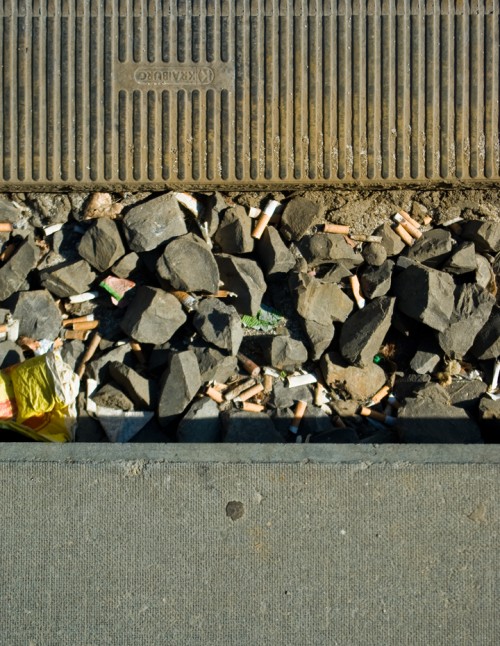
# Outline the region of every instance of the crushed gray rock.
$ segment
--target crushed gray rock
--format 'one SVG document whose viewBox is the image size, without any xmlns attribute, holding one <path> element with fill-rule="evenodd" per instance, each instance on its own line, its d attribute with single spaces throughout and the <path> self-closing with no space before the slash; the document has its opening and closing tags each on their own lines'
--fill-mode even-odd
<svg viewBox="0 0 500 646">
<path fill-rule="evenodd" d="M 357 311 L 349 317 L 342 327 L 339 343 L 341 353 L 344 358 L 355 365 L 364 367 L 371 364 L 381 345 L 389 329 L 396 299 L 388 297 L 380 297 L 370 302 L 362 309 Z"/>
<path fill-rule="evenodd" d="M 477 251 L 484 252 L 491 252 L 496 253 L 500 251 L 500 223 L 496 222 L 485 222 L 477 220 L 471 220 L 463 224 L 461 235 L 465 240 L 471 240 L 474 244 Z"/>
<path fill-rule="evenodd" d="M 81 260 L 61 266 L 44 270 L 40 272 L 40 278 L 43 285 L 46 289 L 56 296 L 63 298 L 89 291 L 92 284 L 96 279 L 96 274 L 91 268 L 88 262 Z"/>
<path fill-rule="evenodd" d="M 238 353 L 239 348 L 243 339 L 243 331 L 240 318 L 235 308 L 230 305 L 227 305 L 217 298 L 203 300 L 198 306 L 193 319 L 193 324 L 205 341 L 212 344 L 221 349 L 227 351 L 234 356 Z"/>
<path fill-rule="evenodd" d="M 456 247 L 455 250 L 443 266 L 443 269 L 450 273 L 458 275 L 476 271 L 477 269 L 477 262 L 475 248 L 473 242 L 464 242 Z"/>
<path fill-rule="evenodd" d="M 262 299 L 267 287 L 262 271 L 256 262 L 249 259 L 236 257 L 225 254 L 216 254 L 216 260 L 220 273 L 220 277 L 224 285 L 224 288 L 236 294 L 236 298 L 230 300 L 240 314 L 256 315 L 261 305 Z"/>
<path fill-rule="evenodd" d="M 443 331 L 448 327 L 454 307 L 454 282 L 452 277 L 442 272 L 419 265 L 409 267 L 396 276 L 393 285 L 397 300 L 397 307 L 409 317 L 421 322 L 433 329 Z"/>
<path fill-rule="evenodd" d="M 166 367 L 161 379 L 158 406 L 158 419 L 161 426 L 168 426 L 171 418 L 184 412 L 197 393 L 201 385 L 201 377 L 195 352 L 188 350 L 183 352 L 171 353 L 168 359 Z"/>
<path fill-rule="evenodd" d="M 187 318 L 177 298 L 161 289 L 148 286 L 141 286 L 137 290 L 133 300 L 128 306 L 124 316 L 121 321 L 121 328 L 131 338 L 141 343 L 163 343 L 169 340 L 172 336 L 185 322 Z"/>
<path fill-rule="evenodd" d="M 37 340 L 41 340 L 46 339 L 52 341 L 58 337 L 61 328 L 62 320 L 61 313 L 49 292 L 45 290 L 36 290 L 28 292 L 23 292 L 19 294 L 14 310 L 13 315 L 15 319 L 19 320 L 19 334 Z"/>
<path fill-rule="evenodd" d="M 239 411 L 226 411 L 221 414 L 221 418 L 224 434 L 224 442 L 239 443 L 270 443 L 283 442 L 284 438 L 276 429 L 270 417 L 263 413 L 258 413 Z"/>
<path fill-rule="evenodd" d="M 102 273 L 106 271 L 126 253 L 125 249 L 118 226 L 113 220 L 103 218 L 95 221 L 83 236 L 78 247 L 78 251 L 81 257 L 89 263 L 93 268 Z"/>
<path fill-rule="evenodd" d="M 414 243 L 407 252 L 407 257 L 415 261 L 434 268 L 440 267 L 449 258 L 453 248 L 452 236 L 450 232 L 443 229 L 431 229 L 423 234 L 421 238 Z"/>
<path fill-rule="evenodd" d="M 180 422 L 177 428 L 177 438 L 179 442 L 204 443 L 211 443 L 220 441 L 222 427 L 219 417 L 219 409 L 216 403 L 207 397 L 203 397 L 192 404 Z"/>
<path fill-rule="evenodd" d="M 297 313 L 305 320 L 315 322 L 325 326 L 329 325 L 334 322 L 344 322 L 351 313 L 354 307 L 354 303 L 342 290 L 338 285 L 320 280 L 305 274 L 300 274 L 294 278 L 291 286 L 295 293 Z"/>
<path fill-rule="evenodd" d="M 17 248 L 13 256 L 0 267 L 0 301 L 4 301 L 11 296 L 22 287 L 30 271 L 36 267 L 39 256 L 39 250 L 35 244 L 34 240 L 30 237 L 23 241 Z"/>
<path fill-rule="evenodd" d="M 252 220 L 248 215 L 244 207 L 237 205 L 236 206 L 225 209 L 220 219 L 220 223 L 214 236 L 214 240 L 219 246 L 222 252 L 230 254 L 241 254 L 252 253 L 254 246 L 254 240 L 252 236 Z"/>
<path fill-rule="evenodd" d="M 343 391 L 351 398 L 356 401 L 361 402 L 366 401 L 384 385 L 386 381 L 386 376 L 382 368 L 372 362 L 363 367 L 349 365 L 339 354 L 333 352 L 324 355 L 320 361 L 321 370 L 326 383 Z"/>
<path fill-rule="evenodd" d="M 369 299 L 373 299 L 387 294 L 391 287 L 394 264 L 392 260 L 387 260 L 380 265 L 365 267 L 358 275 L 360 282 L 362 294 Z"/>
<path fill-rule="evenodd" d="M 303 237 L 315 225 L 321 222 L 324 214 L 324 207 L 303 197 L 295 197 L 288 202 L 283 212 L 280 226 L 280 230 L 287 241 L 291 240 L 296 241 Z"/>
<path fill-rule="evenodd" d="M 380 267 L 386 262 L 387 258 L 387 252 L 385 247 L 380 243 L 373 242 L 367 244 L 364 248 L 362 254 L 364 259 L 367 264 L 376 267 Z"/>
<path fill-rule="evenodd" d="M 215 293 L 218 289 L 219 275 L 217 264 L 211 250 L 203 240 L 194 234 L 186 234 L 168 243 L 157 264 L 157 270 L 159 277 L 174 289 L 187 291 Z"/>
<path fill-rule="evenodd" d="M 347 268 L 351 268 L 360 265 L 363 261 L 363 256 L 349 245 L 343 236 L 338 234 L 318 233 L 303 238 L 298 246 L 301 253 L 311 267 L 317 267 L 324 264 L 337 263 L 341 263 Z"/>
<path fill-rule="evenodd" d="M 148 410 L 154 407 L 156 396 L 153 382 L 143 377 L 132 368 L 122 363 L 113 361 L 109 363 L 109 370 L 111 378 L 120 386 L 121 386 L 132 402 L 137 409 L 144 409 Z"/>
<path fill-rule="evenodd" d="M 294 256 L 282 239 L 280 234 L 276 228 L 267 226 L 261 237 L 257 242 L 257 252 L 261 266 L 267 279 L 277 279 L 284 278 L 287 273 L 294 268 L 296 261 Z"/>
<path fill-rule="evenodd" d="M 288 336 L 280 335 L 265 338 L 261 343 L 261 348 L 266 364 L 271 366 L 279 370 L 287 370 L 292 371 L 300 367 L 307 361 L 308 355 L 307 350 L 303 343 Z"/>
<path fill-rule="evenodd" d="M 126 212 L 123 219 L 125 236 L 131 251 L 138 252 L 150 251 L 157 248 L 161 244 L 179 236 L 186 234 L 187 230 L 183 212 L 173 192 L 158 197 L 133 206 Z"/>
</svg>

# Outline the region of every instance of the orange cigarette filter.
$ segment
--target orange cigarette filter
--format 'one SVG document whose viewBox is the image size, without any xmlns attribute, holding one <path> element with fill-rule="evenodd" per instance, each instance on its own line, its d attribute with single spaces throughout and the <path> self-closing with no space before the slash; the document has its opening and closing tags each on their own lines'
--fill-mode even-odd
<svg viewBox="0 0 500 646">
<path fill-rule="evenodd" d="M 425 217 L 424 215 L 423 222 L 424 226 L 427 226 L 431 224 L 432 222 L 432 217 L 428 215 L 426 215 Z"/>
<path fill-rule="evenodd" d="M 374 419 L 383 422 L 387 421 L 386 420 L 386 415 L 367 407 L 362 407 L 360 411 L 360 415 L 373 418 Z"/>
<path fill-rule="evenodd" d="M 95 329 L 99 326 L 99 322 L 98 320 L 95 320 L 91 321 L 87 321 L 77 322 L 73 324 L 73 330 L 90 330 Z"/>
<path fill-rule="evenodd" d="M 223 402 L 223 396 L 221 392 L 212 387 L 208 387 L 205 392 L 205 393 L 208 397 L 214 401 L 219 404 Z"/>
<path fill-rule="evenodd" d="M 377 404 L 381 402 L 384 398 L 388 396 L 390 392 L 390 387 L 387 385 L 385 385 L 376 393 L 371 397 L 371 401 L 373 404 Z"/>
<path fill-rule="evenodd" d="M 254 362 L 250 359 L 244 355 L 238 352 L 237 357 L 239 361 L 247 372 L 253 377 L 259 376 L 261 370 L 259 366 Z"/>
<path fill-rule="evenodd" d="M 273 379 L 272 375 L 266 374 L 264 377 L 264 392 L 266 393 L 270 393 L 273 389 Z"/>
<path fill-rule="evenodd" d="M 3 233 L 8 232 L 12 232 L 13 230 L 13 226 L 11 223 L 7 222 L 0 222 L 0 232 Z"/>
<path fill-rule="evenodd" d="M 268 213 L 262 212 L 258 219 L 255 227 L 252 233 L 252 237 L 256 239 L 260 239 L 270 220 L 272 216 Z"/>
<path fill-rule="evenodd" d="M 398 225 L 394 227 L 394 230 L 399 236 L 408 246 L 412 246 L 414 241 L 412 237 L 401 224 L 398 224 Z"/>
<path fill-rule="evenodd" d="M 4 250 L 0 255 L 0 260 L 1 262 L 5 262 L 10 259 L 16 250 L 17 246 L 13 243 L 10 243 Z"/>
<path fill-rule="evenodd" d="M 243 402 L 244 402 L 258 394 L 264 390 L 264 386 L 261 384 L 257 384 L 242 392 L 239 396 L 239 400 Z"/>
<path fill-rule="evenodd" d="M 130 342 L 130 346 L 136 357 L 139 362 L 139 363 L 143 364 L 147 363 L 141 346 L 138 342 L 134 341 Z"/>
<path fill-rule="evenodd" d="M 63 327 L 68 327 L 78 323 L 88 322 L 93 320 L 93 315 L 87 315 L 85 316 L 65 319 L 62 323 Z"/>
<path fill-rule="evenodd" d="M 420 229 L 420 223 L 415 220 L 406 212 L 402 210 L 401 209 L 398 213 L 410 224 L 414 227 L 418 229 Z"/>
<path fill-rule="evenodd" d="M 422 232 L 407 221 L 405 221 L 400 223 L 405 230 L 414 238 L 418 240 L 423 236 Z"/>
<path fill-rule="evenodd" d="M 324 232 L 326 233 L 341 234 L 345 235 L 349 234 L 350 230 L 350 226 L 346 225 L 342 225 L 330 223 L 325 223 L 324 228 Z"/>
<path fill-rule="evenodd" d="M 307 402 L 301 400 L 297 402 L 294 412 L 294 417 L 290 429 L 294 433 L 298 428 L 307 408 Z"/>
<path fill-rule="evenodd" d="M 1 324 L 0 327 L 0 334 L 4 334 L 7 333 L 8 330 L 8 326 L 5 324 Z"/>
<path fill-rule="evenodd" d="M 248 412 L 261 412 L 263 411 L 265 407 L 263 405 L 250 402 L 244 402 L 241 407 L 243 411 Z"/>
<path fill-rule="evenodd" d="M 366 303 L 366 302 L 361 293 L 361 289 L 359 280 L 356 274 L 350 277 L 350 283 L 353 294 L 356 301 L 359 307 L 362 308 Z"/>
<path fill-rule="evenodd" d="M 102 338 L 100 334 L 96 332 L 92 338 L 86 351 L 82 359 L 82 363 L 86 363 L 92 358 L 96 351 Z"/>
</svg>

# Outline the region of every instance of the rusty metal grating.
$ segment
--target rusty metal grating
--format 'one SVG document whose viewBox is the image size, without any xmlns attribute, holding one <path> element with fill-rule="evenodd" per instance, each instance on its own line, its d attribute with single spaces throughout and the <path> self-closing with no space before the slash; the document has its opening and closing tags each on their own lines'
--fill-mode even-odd
<svg viewBox="0 0 500 646">
<path fill-rule="evenodd" d="M 491 0 L 0 0 L 0 190 L 106 187 L 110 188 L 213 187 L 229 188 L 360 185 L 491 183 L 500 180 L 499 111 L 500 2 Z"/>
</svg>

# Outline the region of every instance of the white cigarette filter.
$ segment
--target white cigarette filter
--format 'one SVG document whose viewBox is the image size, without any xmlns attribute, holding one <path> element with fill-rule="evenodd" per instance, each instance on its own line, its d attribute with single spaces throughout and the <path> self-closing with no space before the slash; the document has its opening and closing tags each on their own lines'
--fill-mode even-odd
<svg viewBox="0 0 500 646">
<path fill-rule="evenodd" d="M 491 384 L 488 390 L 488 392 L 494 392 L 497 388 L 500 375 L 500 359 L 497 359 L 495 365 Z"/>
<path fill-rule="evenodd" d="M 305 374 L 297 375 L 292 375 L 287 377 L 287 384 L 289 388 L 292 388 L 304 385 L 312 384 L 317 382 L 317 377 L 309 372 Z"/>
<path fill-rule="evenodd" d="M 277 209 L 281 206 L 280 202 L 279 202 L 275 200 L 269 200 L 266 204 L 263 210 L 264 213 L 270 217 L 272 217 Z"/>
<path fill-rule="evenodd" d="M 186 207 L 190 212 L 197 216 L 202 212 L 202 206 L 198 200 L 190 194 L 175 192 L 175 197 L 179 203 Z"/>
<path fill-rule="evenodd" d="M 90 291 L 92 292 L 87 292 L 80 294 L 74 295 L 69 297 L 69 302 L 73 304 L 81 303 L 92 300 L 98 297 L 100 293 L 96 291 Z"/>
</svg>

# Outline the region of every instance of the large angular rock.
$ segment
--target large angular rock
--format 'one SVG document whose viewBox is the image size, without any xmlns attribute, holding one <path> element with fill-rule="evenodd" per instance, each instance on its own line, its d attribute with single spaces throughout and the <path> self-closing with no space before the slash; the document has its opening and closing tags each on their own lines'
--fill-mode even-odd
<svg viewBox="0 0 500 646">
<path fill-rule="evenodd" d="M 342 327 L 339 344 L 342 356 L 348 361 L 359 366 L 366 366 L 372 364 L 374 356 L 378 351 L 389 329 L 395 302 L 395 298 L 381 297 L 372 301 L 349 317 Z"/>
<path fill-rule="evenodd" d="M 179 203 L 175 197 L 174 193 L 168 193 L 134 206 L 126 213 L 123 219 L 125 236 L 131 251 L 140 252 L 153 250 L 163 243 L 173 238 L 186 234 L 187 230 L 183 212 Z"/>
<path fill-rule="evenodd" d="M 293 370 L 301 366 L 306 362 L 308 357 L 307 350 L 303 343 L 288 336 L 281 335 L 269 336 L 262 339 L 260 346 L 266 364 L 271 366 L 279 370 Z"/>
<path fill-rule="evenodd" d="M 415 397 L 407 399 L 398 412 L 398 426 L 402 441 L 410 443 L 481 443 L 482 439 L 479 427 L 468 415 L 464 409 L 451 405 L 449 398 L 445 390 L 437 384 L 429 384 L 417 393 Z"/>
<path fill-rule="evenodd" d="M 259 310 L 263 296 L 267 288 L 263 273 L 255 261 L 244 258 L 240 258 L 225 254 L 217 254 L 216 259 L 220 274 L 220 277 L 224 284 L 225 289 L 236 293 L 237 297 L 234 301 L 234 306 L 240 314 L 248 314 L 255 316 Z"/>
<path fill-rule="evenodd" d="M 500 306 L 495 305 L 487 322 L 476 336 L 471 352 L 477 359 L 484 360 L 496 358 L 500 356 Z"/>
<path fill-rule="evenodd" d="M 479 379 L 466 379 L 454 381 L 446 388 L 451 404 L 455 405 L 475 415 L 480 399 L 487 391 L 488 385 Z"/>
<path fill-rule="evenodd" d="M 224 253 L 228 253 L 243 254 L 252 252 L 254 247 L 254 240 L 252 237 L 252 220 L 248 215 L 244 207 L 239 204 L 233 207 L 225 209 L 221 218 L 219 226 L 215 235 L 214 239 Z"/>
<path fill-rule="evenodd" d="M 339 283 L 345 278 L 349 278 L 352 274 L 342 263 L 338 263 L 333 265 L 326 273 L 322 275 L 321 279 L 325 282 Z"/>
<path fill-rule="evenodd" d="M 325 326 L 335 322 L 341 322 L 345 321 L 354 308 L 354 303 L 336 284 L 322 281 L 305 274 L 301 274 L 291 280 L 291 289 L 295 292 L 297 313 L 304 319 L 318 323 Z"/>
<path fill-rule="evenodd" d="M 96 274 L 92 270 L 89 264 L 85 260 L 81 260 L 63 266 L 59 266 L 53 269 L 45 269 L 40 275 L 42 283 L 46 289 L 56 296 L 65 297 L 86 292 L 90 287 L 96 278 Z"/>
<path fill-rule="evenodd" d="M 28 292 L 23 292 L 19 294 L 13 314 L 14 319 L 19 319 L 19 335 L 29 337 L 37 340 L 41 340 L 45 339 L 53 341 L 58 337 L 62 323 L 62 318 L 61 313 L 49 292 L 45 290 L 36 290 Z"/>
<path fill-rule="evenodd" d="M 443 267 L 444 270 L 450 273 L 458 275 L 475 271 L 477 268 L 477 264 L 475 248 L 473 242 L 467 242 L 458 246 Z"/>
<path fill-rule="evenodd" d="M 391 287 L 392 277 L 392 272 L 395 264 L 391 260 L 387 260 L 379 266 L 370 266 L 366 267 L 359 273 L 359 277 L 362 293 L 366 298 L 371 299 L 387 294 Z"/>
<path fill-rule="evenodd" d="M 133 403 L 136 409 L 150 409 L 154 406 L 156 393 L 153 382 L 143 377 L 132 368 L 119 362 L 110 362 L 109 367 L 110 374 L 116 383 L 120 385 Z"/>
<path fill-rule="evenodd" d="M 167 245 L 157 264 L 158 275 L 172 287 L 177 290 L 191 291 L 195 292 L 199 291 L 213 293 L 217 291 L 219 282 L 219 271 L 213 255 L 207 244 L 200 238 L 192 234 L 187 234 L 174 240 Z"/>
<path fill-rule="evenodd" d="M 97 220 L 86 232 L 83 236 L 78 247 L 79 255 L 100 273 L 104 272 L 108 269 L 123 256 L 126 252 L 119 229 L 115 221 L 106 218 Z"/>
<path fill-rule="evenodd" d="M 237 354 L 243 338 L 243 331 L 240 317 L 234 307 L 227 305 L 218 299 L 214 298 L 207 298 L 200 302 L 193 320 L 193 325 L 207 342 L 227 351 L 233 355 Z"/>
<path fill-rule="evenodd" d="M 347 269 L 359 265 L 363 262 L 363 256 L 352 248 L 346 241 L 344 236 L 336 234 L 320 233 L 304 237 L 299 244 L 299 249 L 309 265 L 315 267 L 325 264 L 334 263 L 342 263 Z"/>
<path fill-rule="evenodd" d="M 441 360 L 440 355 L 430 350 L 425 350 L 421 349 L 416 352 L 410 363 L 410 367 L 416 374 L 429 374 L 434 372 Z"/>
<path fill-rule="evenodd" d="M 440 347 L 449 358 L 461 359 L 472 346 L 475 338 L 488 320 L 496 299 L 484 289 L 474 284 L 464 284 L 455 288 L 455 307 L 451 317 L 449 326 L 438 335 Z"/>
<path fill-rule="evenodd" d="M 324 207 L 305 198 L 301 197 L 295 197 L 288 202 L 283 212 L 280 225 L 281 230 L 286 240 L 298 240 L 303 236 L 315 225 L 322 221 L 324 213 Z"/>
<path fill-rule="evenodd" d="M 491 252 L 495 253 L 500 251 L 500 222 L 472 220 L 465 223 L 462 227 L 461 237 L 467 240 L 470 240 L 474 243 L 477 250 L 481 252 Z"/>
<path fill-rule="evenodd" d="M 111 362 L 116 361 L 129 366 L 135 365 L 135 356 L 129 343 L 125 343 L 109 350 L 87 364 L 86 372 L 89 377 L 100 383 L 106 382 L 109 378 L 109 366 Z"/>
<path fill-rule="evenodd" d="M 382 387 L 386 382 L 386 376 L 384 371 L 379 366 L 372 362 L 363 368 L 348 365 L 338 353 L 332 352 L 324 355 L 320 361 L 320 367 L 326 383 L 331 386 L 344 391 L 350 398 L 361 402 L 366 401 Z"/>
<path fill-rule="evenodd" d="M 206 383 L 213 380 L 222 383 L 227 382 L 230 377 L 238 373 L 238 362 L 236 357 L 231 355 L 227 355 L 221 352 L 217 349 L 204 344 L 202 345 L 192 345 L 187 348 L 194 352 L 197 358 L 199 366 L 202 383 Z"/>
<path fill-rule="evenodd" d="M 498 430 L 500 427 L 500 400 L 494 400 L 487 396 L 481 398 L 479 405 L 479 417 L 482 428 L 487 432 L 492 434 L 491 441 L 498 442 Z"/>
<path fill-rule="evenodd" d="M 388 257 L 399 255 L 405 248 L 405 244 L 399 236 L 394 231 L 391 225 L 391 223 L 386 221 L 375 230 L 374 234 L 382 238 L 381 244 L 385 249 Z"/>
<path fill-rule="evenodd" d="M 183 413 L 195 396 L 201 386 L 201 377 L 195 353 L 187 349 L 187 351 L 171 354 L 167 362 L 167 367 L 161 378 L 158 408 L 158 419 L 161 426 L 168 426 L 173 416 Z"/>
<path fill-rule="evenodd" d="M 161 289 L 148 286 L 140 286 L 137 290 L 133 299 L 129 305 L 121 322 L 121 326 L 124 332 L 133 339 L 141 343 L 150 343 L 157 344 L 167 342 L 172 336 L 183 324 L 187 318 L 177 298 Z"/>
<path fill-rule="evenodd" d="M 314 321 L 301 318 L 302 327 L 305 333 L 308 346 L 310 350 L 310 355 L 312 360 L 318 360 L 330 345 L 334 337 L 335 331 L 334 325 L 331 322 L 325 325 L 318 323 Z"/>
<path fill-rule="evenodd" d="M 431 229 L 423 234 L 421 238 L 414 243 L 407 251 L 407 257 L 430 267 L 438 267 L 449 258 L 453 248 L 452 237 L 450 232 L 443 229 Z"/>
<path fill-rule="evenodd" d="M 290 389 L 282 380 L 275 380 L 273 387 L 271 400 L 275 408 L 280 409 L 293 407 L 296 402 L 300 400 L 307 402 L 309 404 L 313 402 L 313 393 L 311 385 L 298 386 Z"/>
<path fill-rule="evenodd" d="M 224 432 L 224 442 L 239 443 L 278 443 L 283 442 L 283 438 L 277 430 L 269 416 L 264 413 L 253 413 L 241 411 L 228 411 L 221 414 L 221 419 Z"/>
<path fill-rule="evenodd" d="M 128 278 L 134 281 L 139 274 L 141 267 L 141 260 L 139 256 L 136 252 L 130 252 L 121 258 L 112 268 L 112 273 L 119 278 Z"/>
<path fill-rule="evenodd" d="M 217 404 L 209 398 L 204 397 L 194 402 L 180 422 L 177 429 L 177 438 L 179 442 L 204 443 L 220 442 L 221 428 L 221 424 L 219 418 L 219 410 Z"/>
<path fill-rule="evenodd" d="M 294 268 L 296 261 L 292 253 L 287 247 L 282 239 L 280 234 L 275 227 L 267 226 L 261 237 L 257 242 L 257 252 L 260 264 L 263 269 L 265 274 L 268 279 L 272 278 L 277 279 L 284 277 L 290 270 Z"/>
<path fill-rule="evenodd" d="M 454 307 L 454 289 L 455 285 L 452 277 L 445 273 L 419 265 L 415 265 L 407 268 L 393 280 L 393 286 L 397 299 L 397 307 L 409 317 L 419 321 L 435 330 L 443 331 L 448 327 Z"/>
<path fill-rule="evenodd" d="M 23 242 L 20 245 L 14 254 L 4 265 L 0 267 L 0 301 L 5 300 L 21 288 L 31 270 L 36 267 L 39 256 L 39 250 L 35 243 L 33 238 L 29 237 Z"/>
</svg>

